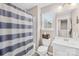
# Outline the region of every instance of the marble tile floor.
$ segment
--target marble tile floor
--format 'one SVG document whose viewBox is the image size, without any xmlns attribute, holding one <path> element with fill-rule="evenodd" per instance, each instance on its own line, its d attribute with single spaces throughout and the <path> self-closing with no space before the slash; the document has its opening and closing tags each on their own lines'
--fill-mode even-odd
<svg viewBox="0 0 79 59">
<path fill-rule="evenodd" d="M 35 53 L 31 56 L 41 56 L 37 53 Z M 45 56 L 53 56 L 49 54 L 48 54 Z"/>
</svg>

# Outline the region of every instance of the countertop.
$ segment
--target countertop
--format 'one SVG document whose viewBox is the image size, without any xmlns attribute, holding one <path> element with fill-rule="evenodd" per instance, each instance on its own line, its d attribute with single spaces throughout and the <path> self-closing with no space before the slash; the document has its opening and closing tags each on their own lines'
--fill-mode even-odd
<svg viewBox="0 0 79 59">
<path fill-rule="evenodd" d="M 52 45 L 56 44 L 63 45 L 69 47 L 75 48 L 79 49 L 79 40 L 77 39 L 78 40 L 71 38 L 67 38 L 59 37 L 55 37 L 55 38 L 52 43 Z M 64 41 L 64 39 L 65 39 L 65 40 Z"/>
</svg>

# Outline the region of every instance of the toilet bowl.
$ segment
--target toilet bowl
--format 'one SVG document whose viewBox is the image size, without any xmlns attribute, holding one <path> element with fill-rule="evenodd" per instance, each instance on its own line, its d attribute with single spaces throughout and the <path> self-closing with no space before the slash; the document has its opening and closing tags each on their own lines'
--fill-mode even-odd
<svg viewBox="0 0 79 59">
<path fill-rule="evenodd" d="M 37 48 L 37 53 L 41 56 L 46 56 L 48 51 L 48 47 L 50 43 L 50 39 L 42 39 L 42 41 L 43 45 L 39 46 L 38 50 Z"/>
</svg>

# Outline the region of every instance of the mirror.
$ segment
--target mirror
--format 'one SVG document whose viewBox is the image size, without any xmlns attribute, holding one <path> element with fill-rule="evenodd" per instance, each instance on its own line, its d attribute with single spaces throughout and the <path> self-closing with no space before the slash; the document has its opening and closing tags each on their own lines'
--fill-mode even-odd
<svg viewBox="0 0 79 59">
<path fill-rule="evenodd" d="M 52 27 L 52 21 L 53 23 L 52 19 L 53 19 L 51 14 L 49 13 L 44 13 L 46 14 L 42 14 L 42 28 L 47 29 L 51 29 Z"/>
</svg>

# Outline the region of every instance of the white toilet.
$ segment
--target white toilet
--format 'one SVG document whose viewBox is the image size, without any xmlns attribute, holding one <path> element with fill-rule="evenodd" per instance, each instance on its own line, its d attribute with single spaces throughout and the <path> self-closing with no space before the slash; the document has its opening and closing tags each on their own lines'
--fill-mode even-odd
<svg viewBox="0 0 79 59">
<path fill-rule="evenodd" d="M 50 39 L 42 39 L 42 44 L 44 45 L 38 47 L 40 48 L 37 49 L 37 53 L 41 56 L 46 56 L 48 51 L 48 48 L 50 43 Z"/>
</svg>

